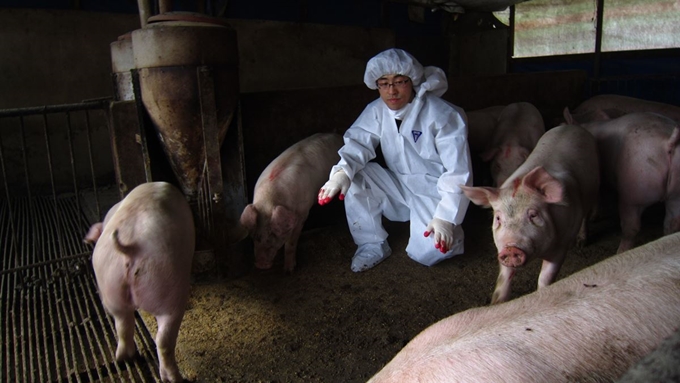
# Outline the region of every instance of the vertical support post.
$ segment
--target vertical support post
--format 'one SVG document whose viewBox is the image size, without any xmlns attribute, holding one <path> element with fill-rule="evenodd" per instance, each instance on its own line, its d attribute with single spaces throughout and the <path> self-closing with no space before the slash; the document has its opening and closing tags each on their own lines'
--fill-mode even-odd
<svg viewBox="0 0 680 383">
<path fill-rule="evenodd" d="M 150 157 L 148 151 L 145 121 L 145 108 L 142 101 L 141 91 L 139 77 L 139 71 L 136 69 L 132 69 L 131 73 L 134 95 L 137 108 L 137 113 L 139 125 L 139 142 L 142 148 L 142 152 L 146 182 L 152 182 L 152 178 L 150 161 Z"/>
<path fill-rule="evenodd" d="M 603 20 L 604 4 L 604 0 L 597 0 L 596 19 L 596 37 L 594 59 L 593 75 L 594 83 L 594 90 L 591 86 L 591 94 L 588 96 L 592 96 L 599 93 L 600 89 L 601 54 L 602 41 L 603 29 Z"/>
<path fill-rule="evenodd" d="M 122 199 L 136 186 L 146 182 L 147 176 L 147 164 L 145 160 L 148 156 L 148 148 L 141 141 L 141 129 L 139 125 L 139 114 L 137 102 L 133 101 L 115 101 L 110 104 L 107 114 L 113 163 L 120 199 Z"/>
<path fill-rule="evenodd" d="M 509 11 L 509 30 L 508 43 L 506 65 L 506 73 L 512 73 L 513 69 L 514 46 L 515 34 L 515 5 L 511 5 Z"/>
<path fill-rule="evenodd" d="M 209 66 L 199 66 L 197 70 L 200 106 L 203 131 L 203 139 L 205 155 L 205 170 L 204 174 L 207 179 L 208 191 L 210 202 L 210 207 L 209 211 L 211 224 L 210 236 L 214 252 L 215 261 L 226 261 L 227 238 L 226 233 L 226 209 L 224 205 L 224 196 L 221 161 L 220 156 L 220 146 L 217 122 L 217 113 L 213 74 Z"/>
</svg>

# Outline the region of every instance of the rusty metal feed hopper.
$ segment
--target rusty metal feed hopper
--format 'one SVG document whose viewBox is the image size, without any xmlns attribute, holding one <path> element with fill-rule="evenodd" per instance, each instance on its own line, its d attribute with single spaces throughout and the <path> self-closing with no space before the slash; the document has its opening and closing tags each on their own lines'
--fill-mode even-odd
<svg viewBox="0 0 680 383">
<path fill-rule="evenodd" d="M 167 157 L 185 195 L 191 198 L 196 197 L 204 170 L 205 157 L 197 67 L 209 66 L 213 72 L 219 144 L 221 145 L 237 107 L 239 90 L 237 33 L 227 25 L 225 20 L 196 14 L 166 13 L 149 18 L 149 23 L 146 27 L 132 32 L 132 43 L 134 58 L 134 65 L 138 70 L 142 102 L 158 134 Z"/>
<path fill-rule="evenodd" d="M 131 33 L 127 33 L 118 37 L 117 41 L 111 43 L 110 46 L 112 62 L 112 68 L 116 91 L 116 100 L 121 101 L 128 101 L 134 99 L 134 92 L 132 82 L 131 70 L 134 69 L 134 56 L 132 46 Z"/>
</svg>

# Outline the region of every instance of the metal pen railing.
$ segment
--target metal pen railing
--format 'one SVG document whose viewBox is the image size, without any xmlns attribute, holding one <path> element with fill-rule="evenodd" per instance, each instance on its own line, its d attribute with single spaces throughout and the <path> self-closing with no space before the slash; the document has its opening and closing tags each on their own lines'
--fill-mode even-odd
<svg viewBox="0 0 680 383">
<path fill-rule="evenodd" d="M 106 206 L 102 194 L 108 185 L 116 185 L 112 170 L 96 167 L 96 158 L 111 157 L 108 132 L 109 116 L 109 100 L 96 100 L 76 104 L 0 110 L 0 247 L 0 346 L 2 350 L 1 368 L 4 382 L 29 382 L 160 381 L 155 344 L 142 319 L 137 314 L 135 339 L 140 351 L 137 359 L 122 363 L 115 362 L 116 337 L 114 321 L 104 310 L 99 298 L 90 259 L 92 250 L 81 241 L 90 224 L 99 220 Z M 112 186 L 111 204 L 119 199 L 117 187 Z"/>
</svg>

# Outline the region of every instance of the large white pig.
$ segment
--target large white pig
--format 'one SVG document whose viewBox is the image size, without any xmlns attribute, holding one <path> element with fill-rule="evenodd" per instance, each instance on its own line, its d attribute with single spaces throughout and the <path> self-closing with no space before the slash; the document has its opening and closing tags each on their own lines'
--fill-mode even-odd
<svg viewBox="0 0 680 383">
<path fill-rule="evenodd" d="M 648 207 L 659 202 L 665 202 L 664 235 L 680 231 L 680 154 L 677 149 L 680 133 L 678 123 L 667 117 L 654 113 L 631 113 L 615 119 L 581 124 L 597 138 L 603 183 L 618 193 L 618 204 L 622 233 L 622 237 L 617 253 L 634 247 L 636 234 L 640 231 L 642 213 Z M 564 116 L 567 121 L 575 122 L 567 109 Z"/>
<path fill-rule="evenodd" d="M 545 132 L 545 125 L 541 114 L 535 106 L 526 102 L 511 103 L 504 108 L 499 116 L 495 132 L 486 148 L 480 155 L 483 160 L 490 163 L 491 173 L 495 186 L 502 185 L 509 176 L 523 163 L 534 148 L 539 139 Z"/>
<path fill-rule="evenodd" d="M 474 181 L 473 179 L 473 185 L 490 185 L 493 183 L 488 164 L 483 161 L 480 156 L 490 141 L 495 131 L 499 116 L 505 106 L 499 105 L 471 111 L 466 111 L 468 126 L 468 143 L 471 155 Z"/>
<path fill-rule="evenodd" d="M 612 382 L 624 374 L 626 370 L 677 330 L 680 320 L 680 234 L 674 234 L 624 253 L 609 258 L 559 281 L 552 285 L 504 304 L 471 309 L 446 318 L 425 329 L 410 342 L 380 371 L 368 382 L 373 383 L 417 382 L 421 383 L 492 382 L 526 383 L 561 382 Z"/>
<path fill-rule="evenodd" d="M 135 310 L 141 309 L 155 316 L 158 326 L 156 343 L 160 367 L 160 375 L 163 381 L 178 382 L 184 381 L 175 360 L 175 345 L 190 293 L 190 276 L 195 243 L 195 231 L 191 209 L 185 198 L 177 188 L 166 182 L 151 182 L 137 186 L 120 202 L 113 206 L 106 215 L 104 222 L 93 225 L 84 240 L 89 243 L 96 243 L 92 260 L 101 299 L 104 307 L 114 317 L 118 341 L 116 356 L 118 361 L 133 357 L 136 352 L 134 337 L 135 323 L 134 316 Z"/>
<path fill-rule="evenodd" d="M 495 186 L 502 185 L 509 176 L 523 163 L 534 148 L 536 144 L 545 131 L 544 121 L 540 112 L 534 105 L 526 102 L 520 102 L 507 105 L 503 108 L 498 116 L 493 134 L 487 138 L 482 152 L 472 152 L 478 154 L 484 162 L 489 162 L 491 175 Z M 479 141 L 476 137 L 474 141 Z"/>
<path fill-rule="evenodd" d="M 642 112 L 651 112 L 661 114 L 680 123 L 680 107 L 674 105 L 657 102 L 636 98 L 610 94 L 593 96 L 579 105 L 571 112 L 573 121 L 581 123 L 595 121 L 599 121 L 617 118 L 629 113 Z"/>
<path fill-rule="evenodd" d="M 492 207 L 494 213 L 492 226 L 493 236 L 498 252 L 500 272 L 492 298 L 491 304 L 503 302 L 509 299 L 511 280 L 517 269 L 536 257 L 543 260 L 538 282 L 538 288 L 547 286 L 554 281 L 567 252 L 577 240 L 584 241 L 586 232 L 585 222 L 597 199 L 599 187 L 599 168 L 595 138 L 581 126 L 563 125 L 549 130 L 541 138 L 528 158 L 499 188 L 489 187 L 469 187 L 461 184 L 461 189 L 472 202 L 483 207 Z"/>
<path fill-rule="evenodd" d="M 468 143 L 472 154 L 478 154 L 484 151 L 489 143 L 496 129 L 498 118 L 505 107 L 504 105 L 499 105 L 471 111 L 466 111 L 468 122 Z"/>
<path fill-rule="evenodd" d="M 284 246 L 284 271 L 291 272 L 295 269 L 297 243 L 310 209 L 317 200 L 317 192 L 327 180 L 331 167 L 339 161 L 338 149 L 344 144 L 341 135 L 333 133 L 317 133 L 300 141 L 287 149 L 270 163 L 261 174 L 255 185 L 253 203 L 246 206 L 241 216 L 240 222 L 249 232 L 254 242 L 255 266 L 260 269 L 268 269 L 272 267 L 274 259 L 279 249 Z"/>
</svg>

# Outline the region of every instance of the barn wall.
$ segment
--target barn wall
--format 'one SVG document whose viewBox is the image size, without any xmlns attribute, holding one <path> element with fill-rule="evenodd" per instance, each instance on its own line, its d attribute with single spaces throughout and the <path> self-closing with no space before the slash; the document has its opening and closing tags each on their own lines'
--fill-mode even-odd
<svg viewBox="0 0 680 383">
<path fill-rule="evenodd" d="M 114 96 L 111 69 L 110 44 L 120 36 L 139 27 L 139 17 L 135 14 L 119 14 L 66 10 L 1 9 L 0 14 L 0 72 L 0 110 L 38 106 L 75 103 L 85 100 Z M 357 85 L 361 84 L 366 61 L 377 52 L 396 45 L 394 34 L 390 29 L 253 20 L 232 20 L 232 26 L 237 32 L 239 41 L 240 73 L 240 89 L 243 94 L 255 92 Z M 96 154 L 110 158 L 110 146 L 105 122 L 98 121 L 92 125 Z M 19 119 L 0 119 L 0 137 L 5 143 L 20 142 Z M 98 179 L 113 179 L 112 161 L 104 161 L 95 170 Z M 16 146 L 5 151 L 11 162 L 23 162 L 20 147 Z M 28 134 L 27 147 L 41 147 L 44 140 L 40 134 Z M 70 163 L 56 161 L 54 170 L 56 174 L 71 174 Z M 26 120 L 27 128 L 40 132 L 42 119 Z M 51 120 L 49 128 L 63 132 L 64 119 Z M 54 142 L 56 154 L 68 149 L 64 140 Z M 7 175 L 11 179 L 21 180 L 23 166 L 16 166 L 17 175 Z M 37 169 L 34 174 L 34 180 L 49 180 L 48 174 L 40 174 Z M 282 133 L 276 129 L 266 134 L 274 137 Z M 78 129 L 75 133 L 84 137 L 83 129 Z"/>
<path fill-rule="evenodd" d="M 267 125 L 271 130 L 257 128 L 258 137 L 280 137 L 281 144 L 287 144 L 290 137 L 304 136 L 303 132 L 307 132 L 329 122 L 344 130 L 359 113 L 367 101 L 375 97 L 362 83 L 366 61 L 379 51 L 396 45 L 409 50 L 425 65 L 437 65 L 457 76 L 469 73 L 477 75 L 504 72 L 505 50 L 496 49 L 504 45 L 507 32 L 494 32 L 490 27 L 488 15 L 470 13 L 446 21 L 440 28 L 430 13 L 425 13 L 420 21 L 408 22 L 401 13 L 393 12 L 388 19 L 395 20 L 389 28 L 242 19 L 229 20 L 239 39 L 240 86 L 242 94 L 281 92 L 278 96 L 288 97 L 288 91 L 307 89 L 327 97 L 305 98 L 292 98 L 284 113 L 275 113 L 277 124 Z M 110 44 L 120 36 L 139 27 L 139 15 L 130 13 L 108 13 L 62 9 L 0 8 L 0 74 L 0 109 L 71 103 L 112 96 Z M 282 120 L 283 115 L 290 121 L 312 105 L 319 116 L 319 123 L 305 126 Z M 104 154 L 110 151 L 104 124 L 95 124 L 93 135 L 105 138 L 96 142 L 96 152 Z M 0 121 L 0 128 L 8 142 L 16 138 L 16 121 Z M 106 161 L 97 174 L 101 179 L 112 173 L 110 162 Z M 247 132 L 245 138 L 246 150 L 261 150 L 258 141 L 251 142 Z M 266 106 L 255 103 L 247 106 L 255 111 L 254 115 L 265 115 Z M 268 157 L 280 152 L 281 147 L 273 145 Z M 291 128 L 300 134 L 286 135 L 282 133 Z M 486 48 L 472 52 L 480 41 Z M 423 24 L 436 23 L 428 28 L 423 33 Z M 345 93 L 347 87 L 357 87 L 351 93 Z M 456 53 L 450 58 L 448 47 Z M 367 96 L 355 97 L 354 92 Z"/>
<path fill-rule="evenodd" d="M 76 102 L 86 99 L 112 96 L 110 44 L 120 36 L 140 27 L 138 15 L 59 10 L 1 9 L 0 14 L 0 58 L 0 74 L 0 109 Z M 232 20 L 232 25 L 238 35 L 242 92 L 361 84 L 365 62 L 377 52 L 395 45 L 394 33 L 387 29 L 331 25 L 301 24 L 274 21 Z"/>
</svg>

